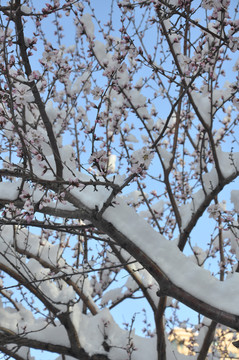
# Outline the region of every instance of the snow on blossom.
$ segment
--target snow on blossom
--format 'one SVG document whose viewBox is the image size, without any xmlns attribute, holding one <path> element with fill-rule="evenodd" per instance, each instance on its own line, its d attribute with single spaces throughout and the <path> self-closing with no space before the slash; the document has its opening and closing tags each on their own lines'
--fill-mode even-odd
<svg viewBox="0 0 239 360">
<path fill-rule="evenodd" d="M 205 9 L 209 10 L 213 9 L 213 8 L 215 5 L 216 1 L 214 0 L 202 0 L 202 2 L 201 6 Z"/>
<path fill-rule="evenodd" d="M 111 173 L 115 171 L 115 169 L 116 155 L 110 154 L 108 155 L 106 151 L 102 150 L 98 151 L 97 151 L 91 155 L 89 159 L 89 163 L 93 163 L 93 167 L 98 169 L 99 170 L 104 172 Z"/>
<path fill-rule="evenodd" d="M 208 211 L 210 215 L 209 214 L 209 218 L 212 218 L 216 220 L 220 215 L 220 214 L 226 210 L 226 201 L 222 201 L 222 202 L 217 204 L 213 204 L 209 206 L 207 211 Z"/>
<path fill-rule="evenodd" d="M 76 81 L 72 84 L 71 93 L 71 95 L 75 95 L 81 93 L 79 92 L 83 91 L 85 95 L 90 93 L 91 85 L 90 77 L 90 73 L 89 71 L 85 71 L 81 76 L 77 77 Z"/>
<path fill-rule="evenodd" d="M 142 170 L 147 170 L 149 167 L 154 156 L 154 154 L 151 150 L 146 147 L 144 147 L 140 149 L 133 152 L 130 158 L 131 167 L 130 170 L 133 173 L 142 173 Z"/>
<path fill-rule="evenodd" d="M 124 63 L 123 63 L 120 68 L 117 72 L 117 81 L 118 85 L 122 88 L 126 88 L 127 86 L 130 82 L 130 78 L 129 74 L 127 70 L 127 65 Z"/>
<path fill-rule="evenodd" d="M 229 244 L 231 248 L 230 251 L 232 254 L 236 254 L 237 259 L 239 259 L 239 237 L 238 222 L 234 221 L 232 223 L 232 228 L 228 229 L 224 231 L 223 229 L 221 232 L 221 236 L 223 240 L 223 241 L 228 240 L 231 242 Z M 215 252 L 220 249 L 219 242 L 219 235 L 217 235 L 214 240 L 213 245 L 213 249 Z M 237 266 L 237 262 L 235 265 Z"/>
<path fill-rule="evenodd" d="M 94 39 L 94 25 L 92 21 L 92 18 L 90 14 L 87 13 L 81 16 L 83 17 L 80 18 L 80 22 L 82 25 L 89 39 L 92 40 Z"/>
<path fill-rule="evenodd" d="M 239 111 L 239 98 L 234 98 L 233 100 L 233 104 L 238 111 Z"/>
<path fill-rule="evenodd" d="M 151 209 L 154 214 L 156 218 L 160 218 L 163 214 L 164 208 L 164 202 L 165 201 L 161 200 L 155 203 L 156 204 L 151 205 Z M 148 218 L 152 219 L 152 215 L 150 211 L 149 210 L 145 210 L 140 212 L 140 215 L 146 218 Z"/>
<path fill-rule="evenodd" d="M 93 50 L 96 57 L 98 61 L 103 67 L 108 65 L 109 62 L 111 58 L 111 55 L 106 53 L 106 49 L 105 45 L 101 42 L 97 40 L 94 43 L 94 45 Z"/>
<path fill-rule="evenodd" d="M 108 161 L 108 159 L 107 154 L 105 150 L 101 150 L 96 152 L 95 152 L 91 155 L 89 159 L 89 163 L 93 163 L 93 167 L 96 167 L 101 169 L 105 169 L 107 165 Z"/>
<path fill-rule="evenodd" d="M 30 81 L 38 80 L 42 77 L 41 73 L 37 70 L 34 71 L 30 74 L 28 78 L 29 78 Z"/>
<path fill-rule="evenodd" d="M 236 52 L 239 48 L 239 37 L 231 37 L 229 40 L 229 47 L 232 52 Z"/>
<path fill-rule="evenodd" d="M 232 71 L 236 72 L 239 71 L 239 56 L 238 58 L 235 63 L 235 64 L 232 69 Z"/>
<path fill-rule="evenodd" d="M 125 141 L 137 143 L 139 142 L 137 138 L 132 134 L 130 134 L 126 136 Z"/>
<path fill-rule="evenodd" d="M 71 45 L 66 48 L 66 52 L 69 53 L 73 54 L 75 52 L 76 46 L 75 45 Z"/>
<path fill-rule="evenodd" d="M 133 89 L 131 90 L 125 90 L 125 93 L 134 107 L 137 111 L 137 114 L 143 119 L 147 120 L 151 118 L 151 117 L 148 111 L 148 107 L 146 104 L 146 97 L 140 93 L 140 91 Z"/>
<path fill-rule="evenodd" d="M 52 101 L 48 101 L 46 105 L 46 110 L 48 117 L 52 124 L 53 124 L 57 117 L 58 113 L 58 109 L 53 106 L 53 102 Z"/>
<path fill-rule="evenodd" d="M 22 76 L 17 76 L 17 75 L 13 70 L 12 72 L 10 68 L 11 76 L 12 76 L 16 78 L 16 80 L 19 80 L 19 82 L 16 81 L 15 86 L 15 88 L 13 92 L 14 98 L 16 105 L 26 105 L 34 101 L 34 97 L 31 90 L 30 91 L 29 86 L 24 83 L 27 80 Z"/>
</svg>

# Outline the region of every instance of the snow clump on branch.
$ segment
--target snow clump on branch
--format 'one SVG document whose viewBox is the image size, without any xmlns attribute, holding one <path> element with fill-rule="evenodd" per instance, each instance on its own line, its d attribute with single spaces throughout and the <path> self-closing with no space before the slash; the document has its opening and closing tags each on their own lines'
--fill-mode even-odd
<svg viewBox="0 0 239 360">
<path fill-rule="evenodd" d="M 135 151 L 134 151 L 130 158 L 131 164 L 131 166 L 130 171 L 133 173 L 138 173 L 142 175 L 143 175 L 143 172 L 148 169 L 154 156 L 153 152 L 151 152 L 148 148 L 144 147 L 140 149 Z"/>
</svg>

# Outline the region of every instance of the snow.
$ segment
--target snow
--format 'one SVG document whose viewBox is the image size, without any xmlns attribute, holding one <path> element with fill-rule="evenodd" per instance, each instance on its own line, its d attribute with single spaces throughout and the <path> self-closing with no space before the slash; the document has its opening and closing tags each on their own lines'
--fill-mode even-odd
<svg viewBox="0 0 239 360">
<path fill-rule="evenodd" d="M 125 137 L 125 141 L 134 142 L 134 143 L 138 143 L 138 139 L 132 134 L 130 134 Z"/>
<path fill-rule="evenodd" d="M 30 14 L 32 11 L 33 10 L 29 7 L 25 5 L 21 5 L 21 11 L 25 14 Z"/>
<path fill-rule="evenodd" d="M 109 65 L 112 60 L 112 55 L 108 53 L 106 53 L 106 49 L 104 44 L 101 42 L 97 40 L 94 43 L 94 45 L 93 50 L 96 57 L 99 63 L 104 67 Z"/>
<path fill-rule="evenodd" d="M 109 357 L 115 360 L 121 360 L 127 357 L 127 347 L 129 340 L 129 333 L 119 328 L 113 319 L 108 309 L 103 309 L 100 314 L 93 317 L 89 317 L 82 314 L 78 313 L 81 319 L 79 323 L 77 316 L 73 318 L 75 319 L 74 323 L 79 329 L 79 336 L 80 342 L 86 351 L 91 355 L 95 354 L 95 349 L 98 349 L 98 354 L 102 353 L 107 354 L 102 345 L 104 341 L 110 346 Z M 131 359 L 134 360 L 145 360 L 146 350 L 147 348 L 147 357 L 153 360 L 156 360 L 155 345 L 156 347 L 156 339 L 145 339 L 135 335 L 132 331 L 132 340 L 137 350 L 136 352 L 133 352 Z M 75 323 L 77 318 L 78 324 Z"/>
<path fill-rule="evenodd" d="M 80 21 L 83 26 L 86 33 L 89 39 L 92 40 L 94 39 L 94 25 L 92 21 L 91 15 L 87 13 L 85 13 L 85 14 L 81 16 Z"/>
<path fill-rule="evenodd" d="M 74 302 L 76 299 L 76 294 L 75 290 L 59 277 L 70 275 L 71 283 L 76 285 L 92 304 L 97 312 L 97 306 L 93 304 L 91 296 L 92 290 L 88 278 L 85 278 L 83 269 L 72 269 L 62 257 L 63 248 L 61 247 L 61 243 L 54 245 L 45 240 L 40 239 L 38 236 L 30 233 L 24 228 L 14 232 L 13 227 L 11 226 L 3 226 L 1 234 L 0 243 L 1 250 L 0 257 L 0 262 L 12 271 L 15 271 L 15 265 L 25 280 L 36 281 L 36 285 L 40 291 L 47 294 L 48 298 L 59 311 L 67 311 L 69 302 Z M 17 258 L 15 252 L 14 247 L 17 247 L 18 251 L 23 251 L 27 255 L 31 256 L 30 260 L 27 261 L 26 257 Z M 9 259 L 16 259 L 12 264 L 7 261 L 6 254 Z M 52 278 L 56 277 L 58 282 L 53 282 L 49 277 Z M 54 272 L 50 273 L 53 268 Z M 14 237 L 15 237 L 15 241 L 13 242 Z"/>
<path fill-rule="evenodd" d="M 192 195 L 192 201 L 188 203 L 181 205 L 179 209 L 180 214 L 182 222 L 182 230 L 186 228 L 191 219 L 193 215 L 201 205 L 205 199 L 205 195 L 202 189 L 201 188 L 198 192 Z"/>
<path fill-rule="evenodd" d="M 239 315 L 239 310 L 237 304 L 239 300 L 238 289 L 238 278 L 239 274 L 233 274 L 231 278 L 222 283 L 212 276 L 206 270 L 198 268 L 196 264 L 192 264 L 191 260 L 181 253 L 175 244 L 168 241 L 161 235 L 156 232 L 131 208 L 127 204 L 120 196 L 117 196 L 114 207 L 109 207 L 103 214 L 103 218 L 114 225 L 117 230 L 121 232 L 143 252 L 153 260 L 162 271 L 174 284 L 209 304 L 216 307 L 218 306 L 218 298 L 220 298 L 220 308 L 230 313 Z M 96 209 L 96 206 L 100 210 L 111 193 L 110 189 L 103 186 L 94 186 L 88 185 L 82 190 L 74 188 L 69 192 L 84 205 L 86 209 Z M 182 228 L 186 227 L 193 214 L 201 205 L 205 198 L 204 190 L 201 190 L 193 195 L 193 201 L 180 207 L 180 213 L 183 221 Z M 235 171 L 235 167 L 239 167 L 239 158 L 238 154 L 234 154 L 232 158 L 230 153 L 223 153 L 218 147 L 217 151 L 220 161 L 220 165 L 224 176 L 231 176 Z M 208 195 L 218 184 L 218 177 L 214 168 L 208 173 L 203 175 L 204 189 Z M 57 248 L 47 246 L 42 252 L 43 258 L 56 262 Z M 64 147 L 61 152 L 63 159 L 69 159 L 72 150 L 71 147 Z M 74 169 L 76 175 L 80 181 L 90 181 L 91 177 L 85 174 L 79 173 Z M 28 262 L 28 266 L 36 274 L 37 264 L 32 260 Z M 68 286 L 66 289 L 67 293 L 65 300 L 70 299 L 74 293 Z M 50 296 L 57 301 L 60 294 L 58 296 L 58 290 L 55 288 Z M 72 173 L 71 169 L 64 167 L 64 177 L 69 177 Z M 238 208 L 237 193 L 232 191 L 232 199 Z M 17 186 L 13 182 L 11 185 L 15 198 Z M 0 186 L 5 192 L 7 187 L 6 183 L 2 182 Z M 32 247 L 32 251 L 36 251 L 39 246 Z M 45 173 L 41 178 L 49 178 Z M 175 268 L 181 270 L 175 273 Z M 47 162 L 51 162 L 50 155 Z M 65 297 L 63 289 L 61 295 Z"/>
<path fill-rule="evenodd" d="M 192 201 L 188 203 L 181 205 L 180 209 L 179 209 L 182 221 L 182 229 L 185 229 L 191 219 L 193 215 L 199 208 L 202 204 L 205 199 L 205 194 L 208 195 L 218 186 L 219 180 L 217 172 L 214 166 L 210 172 L 206 173 L 202 175 L 203 183 L 203 189 L 201 189 L 196 193 L 192 195 Z M 223 152 L 219 146 L 216 150 L 217 150 L 217 154 L 219 162 L 220 169 L 224 177 L 228 178 L 234 174 L 239 168 L 239 154 L 234 152 L 234 154 L 227 152 Z M 234 194 L 232 195 L 232 203 L 234 200 L 237 205 L 237 201 Z"/>
<path fill-rule="evenodd" d="M 212 118 L 211 109 L 211 101 L 208 95 L 208 94 L 203 95 L 198 92 L 194 90 L 191 93 L 191 95 L 196 106 L 198 111 L 202 117 L 204 122 L 209 126 L 211 125 Z"/>
<path fill-rule="evenodd" d="M 222 151 L 221 147 L 217 147 L 217 154 L 219 161 L 220 169 L 224 177 L 230 177 L 232 174 L 237 172 L 239 168 L 239 153 L 226 152 Z"/>
<path fill-rule="evenodd" d="M 157 217 L 158 216 L 159 216 L 163 214 L 164 206 L 164 202 L 165 201 L 161 200 L 157 202 L 152 205 L 151 206 L 152 211 L 156 213 L 156 219 Z M 145 210 L 140 212 L 140 216 L 145 217 L 153 218 L 152 217 L 152 216 L 149 210 Z"/>
<path fill-rule="evenodd" d="M 165 149 L 159 145 L 157 148 L 158 148 L 158 151 L 163 160 L 164 165 L 166 169 L 170 166 L 170 160 L 172 159 L 173 155 L 173 154 L 169 152 Z"/>
<path fill-rule="evenodd" d="M 26 335 L 29 339 L 35 339 L 44 343 L 47 338 L 48 342 L 53 344 L 60 345 L 70 346 L 67 334 L 65 328 L 56 320 L 54 325 L 50 323 L 47 325 L 44 319 L 36 319 L 33 315 L 31 311 L 26 309 L 19 302 L 18 305 L 21 311 L 12 308 L 3 306 L 2 302 L 0 302 L 0 329 L 7 329 L 11 332 L 18 334 L 22 334 L 25 329 Z"/>
<path fill-rule="evenodd" d="M 11 201 L 16 200 L 19 194 L 19 188 L 21 184 L 21 180 L 17 180 L 19 181 L 13 182 L 8 181 L 0 182 L 0 187 L 1 199 L 4 200 L 9 200 Z"/>
<path fill-rule="evenodd" d="M 122 292 L 122 288 L 115 288 L 117 289 L 112 289 L 104 293 L 101 299 L 100 305 L 103 306 L 107 305 L 110 301 L 113 303 L 117 300 L 122 298 L 123 296 Z"/>
<path fill-rule="evenodd" d="M 220 303 L 220 308 L 233 314 L 239 314 L 237 303 L 239 299 L 237 284 L 239 274 L 233 274 L 231 278 L 222 283 L 211 276 L 209 272 L 200 268 L 184 255 L 179 250 L 175 244 L 168 241 L 162 236 L 153 230 L 146 222 L 142 221 L 142 217 L 136 214 L 135 210 L 129 207 L 121 197 L 117 196 L 114 207 L 109 207 L 103 214 L 104 219 L 111 223 L 143 252 L 152 259 L 163 272 L 174 284 L 209 304 L 216 307 L 218 306 L 218 298 L 222 299 Z M 81 191 L 77 188 L 71 189 L 71 194 L 77 198 L 86 208 L 92 210 L 97 208 L 100 210 L 112 191 L 104 186 L 95 187 L 90 185 Z M 182 228 L 186 227 L 193 214 L 201 205 L 205 198 L 204 190 L 201 190 L 192 196 L 193 202 L 181 206 L 180 211 L 183 223 Z M 220 161 L 221 168 L 225 176 L 231 176 L 235 171 L 235 166 L 238 166 L 239 160 L 238 154 L 233 154 L 233 162 L 230 153 L 223 153 L 218 147 L 217 151 Z M 203 175 L 204 189 L 208 195 L 218 184 L 218 177 L 214 168 L 208 173 Z M 76 176 L 81 180 L 86 181 L 90 181 L 90 177 L 81 173 L 76 172 Z M 69 176 L 70 170 L 64 169 L 64 175 Z M 181 270 L 175 273 L 175 268 Z"/>
<path fill-rule="evenodd" d="M 136 190 L 134 191 L 133 191 L 125 195 L 122 195 L 121 198 L 125 200 L 126 203 L 131 204 L 137 204 L 137 201 L 138 203 L 140 197 L 142 197 L 142 195 L 140 191 Z"/>
<path fill-rule="evenodd" d="M 237 305 L 239 300 L 238 287 L 239 273 L 233 274 L 230 280 L 227 280 L 223 283 L 212 277 L 209 271 L 200 268 L 183 254 L 179 250 L 176 245 L 167 241 L 164 237 L 157 233 L 146 223 L 142 222 L 134 210 L 123 203 L 120 198 L 117 198 L 118 205 L 112 209 L 107 209 L 104 214 L 104 218 L 111 223 L 142 251 L 153 260 L 168 278 L 176 285 L 194 296 L 207 303 L 233 314 L 239 315 L 239 310 Z M 175 273 L 175 268 L 180 270 Z M 217 303 L 220 297 L 220 304 Z M 130 223 L 126 220 L 130 218 Z M 145 240 L 150 238 L 150 242 Z"/>
<path fill-rule="evenodd" d="M 137 111 L 137 114 L 143 119 L 150 119 L 151 117 L 149 114 L 146 104 L 147 100 L 147 98 L 138 91 L 134 89 L 132 90 L 125 90 L 125 93 L 134 107 Z"/>
<path fill-rule="evenodd" d="M 59 243 L 53 244 L 45 238 L 31 233 L 31 222 L 28 229 L 21 228 L 21 218 L 25 221 L 24 212 L 34 210 L 34 205 L 39 204 L 39 211 L 46 212 L 45 217 L 38 213 L 36 217 L 50 222 L 53 218 L 51 209 L 57 209 L 55 221 L 60 223 L 58 217 L 60 210 L 64 211 L 62 223 L 69 224 L 72 217 L 81 224 L 99 225 L 98 239 L 114 244 L 125 262 L 135 260 L 127 251 L 127 244 L 134 244 L 137 252 L 151 260 L 157 271 L 174 284 L 202 301 L 228 312 L 239 316 L 239 273 L 233 273 L 223 282 L 219 281 L 190 258 L 180 252 L 175 241 L 169 241 L 150 226 L 151 212 L 138 206 L 143 194 L 137 190 L 125 196 L 128 188 L 123 189 L 124 196 L 119 193 L 110 204 L 117 184 L 121 186 L 125 180 L 124 176 L 99 176 L 96 169 L 93 176 L 84 174 L 93 170 L 87 168 L 87 154 L 92 150 L 92 156 L 101 151 L 106 154 L 105 168 L 111 173 L 125 170 L 131 161 L 131 173 L 137 172 L 140 180 L 148 174 L 152 180 L 145 180 L 145 189 L 154 179 L 154 149 L 149 147 L 149 142 L 160 137 L 160 133 L 166 122 L 155 117 L 165 116 L 163 106 L 167 102 L 178 107 L 175 96 L 182 72 L 187 85 L 192 80 L 192 87 L 187 89 L 190 103 L 190 94 L 207 130 L 211 125 L 216 112 L 229 98 L 237 108 L 236 99 L 231 99 L 237 85 L 227 83 L 219 90 L 220 82 L 215 78 L 218 88 L 208 92 L 208 83 L 199 87 L 206 79 L 205 73 L 210 69 L 210 61 L 206 64 L 195 56 L 190 59 L 180 53 L 184 38 L 179 37 L 181 24 L 168 16 L 163 22 L 173 49 L 176 54 L 180 69 L 175 71 L 174 65 L 162 69 L 169 55 L 163 42 L 157 41 L 166 56 L 159 65 L 148 62 L 154 71 L 144 71 L 147 59 L 142 58 L 134 44 L 126 35 L 134 26 L 140 41 L 148 26 L 141 32 L 134 20 L 132 9 L 140 4 L 142 12 L 145 1 L 141 0 L 132 5 L 131 1 L 125 0 L 120 3 L 130 7 L 122 10 L 120 37 L 116 40 L 110 33 L 115 33 L 115 8 L 108 24 L 98 21 L 93 8 L 85 3 L 92 15 L 83 13 L 84 5 L 78 2 L 75 6 L 76 41 L 79 46 L 72 45 L 54 50 L 55 44 L 45 43 L 45 52 L 41 60 L 46 77 L 41 77 L 40 72 L 33 71 L 27 80 L 35 80 L 47 114 L 57 140 L 63 169 L 63 181 L 62 189 L 56 177 L 56 163 L 47 133 L 33 97 L 25 78 L 17 67 L 20 62 L 9 63 L 9 81 L 12 87 L 3 84 L 4 104 L 1 115 L 10 121 L 6 125 L 1 122 L 4 152 L 5 142 L 11 141 L 8 155 L 12 162 L 16 149 L 20 165 L 6 164 L 6 169 L 16 170 L 16 178 L 21 170 L 23 178 L 17 180 L 4 178 L 0 185 L 2 203 L 9 202 L 7 216 L 20 224 L 15 226 L 1 226 L 0 247 L 1 269 L 17 280 L 22 277 L 26 287 L 35 287 L 41 301 L 44 296 L 46 308 L 43 312 L 46 317 L 39 318 L 41 309 L 35 316 L 24 294 L 20 304 L 16 301 L 18 308 L 8 307 L 8 301 L 0 302 L 0 333 L 6 328 L 11 332 L 24 334 L 25 338 L 71 347 L 67 332 L 69 323 L 63 325 L 56 319 L 68 318 L 72 321 L 82 347 L 90 356 L 96 353 L 105 354 L 111 359 L 120 360 L 128 358 L 132 360 L 157 359 L 157 348 L 156 339 L 145 339 L 135 336 L 134 330 L 126 331 L 119 328 L 108 310 L 99 308 L 92 299 L 95 289 L 83 268 L 72 265 L 75 260 L 66 261 L 68 253 L 64 236 L 59 234 Z M 186 229 L 196 212 L 205 211 L 207 197 L 212 198 L 223 181 L 223 185 L 238 174 L 239 164 L 239 154 L 225 153 L 217 146 L 218 170 L 209 162 L 209 173 L 203 173 L 206 162 L 198 164 L 198 168 L 202 173 L 197 183 L 198 172 L 190 173 L 192 197 L 181 206 L 177 204 L 182 222 L 182 231 Z M 111 277 L 110 270 L 104 269 L 97 285 L 103 295 L 95 300 L 101 308 L 135 292 L 141 283 L 156 309 L 159 303 L 157 292 L 159 285 L 150 273 L 137 261 L 126 266 L 135 275 L 120 279 L 120 288 L 102 290 L 102 283 Z M 195 139 L 195 143 L 184 145 L 199 151 L 210 148 L 207 136 L 201 141 L 203 126 L 198 127 L 198 119 L 190 115 L 190 104 L 183 98 L 180 121 L 186 125 L 176 127 L 181 135 L 186 128 Z M 162 143 L 157 150 L 166 170 L 172 165 L 172 171 L 178 171 L 177 165 L 170 163 L 173 154 L 169 150 L 174 143 L 176 118 L 175 114 L 169 119 Z M 172 211 L 171 205 L 157 196 L 168 197 L 161 188 L 164 179 L 158 178 L 158 189 L 147 199 L 156 217 L 162 217 L 165 209 L 165 233 L 172 218 L 166 216 Z M 233 105 L 223 120 L 215 117 L 216 126 L 212 130 L 216 145 L 222 140 L 227 127 L 229 137 L 236 123 Z M 206 36 L 200 30 L 198 39 L 189 43 L 195 45 L 195 52 L 203 60 L 207 59 L 211 47 L 221 45 L 209 32 Z M 222 230 L 220 234 L 234 256 L 239 256 L 238 235 L 238 223 L 228 219 L 235 232 Z M 72 147 L 61 145 L 66 141 L 71 141 L 74 148 L 72 124 L 79 139 L 80 166 L 75 164 L 75 154 Z M 210 217 L 217 218 L 221 210 L 230 217 L 223 203 L 209 206 Z M 121 249 L 116 236 L 110 239 L 112 228 L 125 236 L 125 250 Z M 230 197 L 235 211 L 239 213 L 239 190 L 233 190 Z M 201 264 L 208 254 L 196 244 L 193 249 Z M 108 253 L 105 266 L 118 264 L 119 260 L 112 254 Z M 168 346 L 167 360 L 180 360 L 184 356 L 174 354 Z M 211 32 L 218 33 L 217 20 L 206 24 Z M 16 355 L 31 359 L 26 348 L 17 349 Z M 88 307 L 87 314 L 83 314 L 83 295 L 95 311 Z M 21 5 L 22 14 L 28 15 L 33 11 L 29 6 Z M 200 337 L 204 335 L 210 319 L 204 319 Z M 200 63 L 203 77 L 193 80 Z M 172 192 L 177 200 L 177 178 L 172 185 Z M 15 51 L 14 34 L 8 41 L 8 46 Z M 7 98 L 11 89 L 14 102 L 12 109 Z M 160 84 L 161 75 L 173 83 L 165 87 L 166 82 Z M 2 39 L 8 40 L 9 28 L 6 32 L 0 30 Z M 135 84 L 135 73 L 145 76 Z M 12 204 L 16 200 L 22 200 L 18 210 Z M 157 15 L 164 19 L 163 9 L 157 9 Z M 26 46 L 31 47 L 32 39 L 25 37 Z M 219 239 L 215 238 L 212 251 L 218 247 Z M 168 0 L 169 4 L 178 6 L 178 0 Z M 224 70 L 216 65 L 211 74 L 213 83 L 213 71 Z M 105 42 L 95 41 L 95 23 L 97 31 L 96 36 Z M 135 145 L 141 137 L 145 146 Z M 97 266 L 98 258 L 89 262 L 89 267 L 93 263 Z M 142 129 L 136 126 L 135 120 L 141 122 Z M 83 45 L 86 33 L 88 49 Z M 98 79 L 102 72 L 104 78 L 102 84 Z M 137 188 L 136 176 L 131 187 Z M 153 16 L 149 28 L 153 30 L 154 20 Z M 124 135 L 124 145 L 117 140 Z M 129 26 L 123 27 L 124 16 Z M 193 117 L 192 128 L 187 128 L 186 123 L 190 124 Z M 61 3 L 57 0 L 53 2 L 57 8 Z M 78 75 L 76 61 L 80 59 Z M 201 180 L 202 190 L 196 190 Z M 108 32 L 101 31 L 102 27 L 108 27 Z M 196 47 L 201 39 L 200 52 Z M 79 240 L 84 241 L 83 236 L 79 232 Z M 25 162 L 23 152 L 29 155 Z M 0 278 L 0 286 L 4 286 L 4 281 Z M 108 344 L 109 351 L 104 347 L 104 342 Z M 10 49 L 9 60 L 13 62 Z M 158 96 L 163 96 L 162 105 Z M 92 138 L 91 149 L 87 148 Z M 153 172 L 145 173 L 149 167 Z M 66 16 L 71 15 L 64 8 Z M 65 355 L 66 360 L 74 358 Z M 233 69 L 238 68 L 238 60 Z M 131 120 L 131 112 L 136 116 Z M 92 111 L 97 115 L 95 121 Z"/>
<path fill-rule="evenodd" d="M 232 190 L 231 193 L 231 201 L 234 205 L 234 208 L 237 213 L 239 213 L 239 190 Z"/>
<path fill-rule="evenodd" d="M 213 169 L 209 172 L 202 175 L 203 181 L 203 186 L 204 190 L 206 193 L 210 193 L 213 189 L 215 189 L 218 184 L 218 176 L 217 172 L 215 168 L 211 168 Z"/>
<path fill-rule="evenodd" d="M 80 75 L 72 85 L 70 92 L 71 92 L 71 95 L 75 95 L 80 93 L 83 90 L 84 93 L 87 94 L 89 93 L 91 86 L 90 77 L 90 73 L 89 71 L 85 71 L 81 77 Z M 61 117 L 64 118 L 64 117 L 65 116 Z"/>
<path fill-rule="evenodd" d="M 117 156 L 113 154 L 110 154 L 108 160 L 108 172 L 111 173 L 115 172 L 115 168 L 116 164 Z"/>
</svg>

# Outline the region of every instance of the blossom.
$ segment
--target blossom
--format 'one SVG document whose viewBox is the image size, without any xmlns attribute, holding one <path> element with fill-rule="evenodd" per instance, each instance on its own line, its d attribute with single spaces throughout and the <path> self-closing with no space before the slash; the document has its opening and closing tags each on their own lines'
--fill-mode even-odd
<svg viewBox="0 0 239 360">
<path fill-rule="evenodd" d="M 147 170 L 149 167 L 154 156 L 154 153 L 149 149 L 146 147 L 142 147 L 142 148 L 133 152 L 130 159 L 131 165 L 131 169 L 129 170 L 133 173 L 141 173 L 143 169 L 144 170 Z"/>
<path fill-rule="evenodd" d="M 207 211 L 210 213 L 209 218 L 212 218 L 216 220 L 221 214 L 222 211 L 223 213 L 226 209 L 226 201 L 222 201 L 222 202 L 217 204 L 213 204 L 209 206 Z"/>
<path fill-rule="evenodd" d="M 112 173 L 115 171 L 115 166 L 116 156 L 111 154 L 107 154 L 107 152 L 103 150 L 101 150 L 94 153 L 90 156 L 89 161 L 91 163 L 93 163 L 93 167 L 98 169 L 103 172 Z"/>
</svg>

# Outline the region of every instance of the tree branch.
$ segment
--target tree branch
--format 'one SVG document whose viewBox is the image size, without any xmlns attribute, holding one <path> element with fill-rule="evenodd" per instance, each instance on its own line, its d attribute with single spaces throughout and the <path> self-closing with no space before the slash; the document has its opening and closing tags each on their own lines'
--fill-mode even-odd
<svg viewBox="0 0 239 360">
<path fill-rule="evenodd" d="M 33 81 L 29 81 L 28 84 L 32 92 L 47 132 L 50 143 L 54 157 L 56 166 L 56 175 L 57 179 L 61 179 L 62 177 L 63 166 L 55 136 L 53 130 L 52 125 L 46 112 L 45 107 L 41 99 L 36 83 Z M 14 21 L 15 21 L 17 32 L 18 39 L 18 43 L 20 50 L 21 55 L 25 69 L 25 72 L 28 78 L 32 73 L 31 67 L 27 53 L 27 49 L 24 38 L 23 25 L 21 19 L 22 15 L 21 8 L 21 0 L 16 0 L 17 9 Z"/>
</svg>

